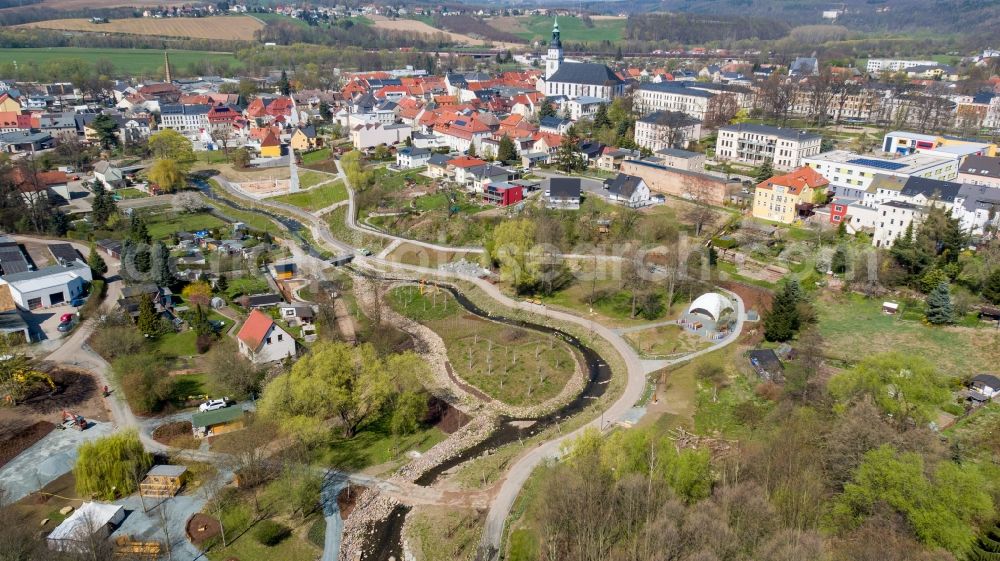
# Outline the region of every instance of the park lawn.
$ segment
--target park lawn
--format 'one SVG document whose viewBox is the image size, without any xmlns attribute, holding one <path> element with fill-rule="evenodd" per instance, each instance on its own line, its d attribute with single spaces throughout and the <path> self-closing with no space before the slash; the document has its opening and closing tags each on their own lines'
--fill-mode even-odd
<svg viewBox="0 0 1000 561">
<path fill-rule="evenodd" d="M 206 230 L 227 226 L 226 222 L 207 212 L 189 213 L 180 214 L 172 211 L 144 215 L 150 236 L 153 240 L 165 239 L 177 232 Z"/>
<path fill-rule="evenodd" d="M 335 179 L 335 176 L 311 170 L 299 171 L 299 183 L 301 189 L 308 189 L 325 181 Z"/>
<path fill-rule="evenodd" d="M 285 525 L 293 528 L 293 534 L 274 546 L 265 546 L 255 540 L 252 527 L 247 532 L 238 532 L 227 547 L 222 547 L 221 543 L 205 552 L 209 561 L 221 561 L 233 559 L 244 561 L 313 561 L 321 556 L 321 549 L 310 542 L 306 537 L 308 527 L 313 523 L 310 519 L 307 523 L 299 524 L 291 524 L 287 521 L 280 521 Z M 245 515 L 248 519 L 252 513 L 248 511 Z M 252 507 L 248 505 L 244 507 L 249 511 Z M 227 527 L 227 533 L 231 531 Z"/>
<path fill-rule="evenodd" d="M 265 278 L 253 276 L 246 276 L 228 280 L 228 286 L 226 295 L 231 299 L 244 295 L 254 295 L 268 292 L 271 288 Z"/>
<path fill-rule="evenodd" d="M 442 251 L 408 243 L 402 243 L 387 256 L 388 260 L 406 264 L 433 268 L 437 268 L 443 264 L 455 262 L 464 259 L 470 262 L 478 262 L 481 257 L 481 254 L 458 251 Z"/>
<path fill-rule="evenodd" d="M 292 205 L 306 210 L 313 211 L 325 208 L 335 203 L 347 200 L 348 196 L 346 188 L 342 182 L 338 180 L 331 183 L 305 191 L 279 196 L 271 200 Z M 316 172 L 304 172 L 307 173 L 318 173 Z M 300 174 L 300 177 L 305 174 Z"/>
<path fill-rule="evenodd" d="M 995 364 L 1000 343 L 1000 332 L 993 329 L 981 328 L 929 326 L 919 321 L 904 320 L 897 316 L 886 315 L 881 312 L 882 299 L 866 299 L 860 295 L 843 295 L 827 293 L 818 298 L 816 304 L 819 319 L 818 328 L 825 341 L 825 353 L 830 358 L 842 360 L 849 364 L 863 357 L 879 353 L 896 352 L 920 356 L 935 364 L 940 372 L 950 377 L 978 373 L 987 365 Z"/>
<path fill-rule="evenodd" d="M 371 251 L 376 252 L 386 245 L 385 239 L 374 235 L 369 235 L 350 228 L 346 224 L 346 214 L 348 209 L 346 204 L 323 215 L 324 220 L 328 225 L 333 237 L 356 248 L 365 248 Z"/>
<path fill-rule="evenodd" d="M 629 333 L 625 335 L 626 340 L 644 356 L 666 356 L 680 354 L 685 354 L 706 348 L 712 345 L 712 342 L 706 340 L 697 335 L 688 332 L 679 326 L 675 325 L 666 325 Z"/>
<path fill-rule="evenodd" d="M 309 152 L 303 153 L 302 152 L 301 159 L 303 165 L 310 165 L 322 162 L 330 158 L 331 151 L 328 147 Z"/>
<path fill-rule="evenodd" d="M 394 463 L 406 460 L 406 453 L 413 450 L 423 453 L 446 438 L 447 434 L 433 426 L 422 427 L 412 434 L 399 436 L 393 435 L 390 430 L 388 417 L 375 421 L 365 426 L 352 438 L 348 439 L 334 437 L 328 446 L 318 451 L 320 464 L 346 470 L 357 471 L 388 463 Z"/>
<path fill-rule="evenodd" d="M 553 337 L 533 331 L 481 319 L 465 312 L 448 292 L 430 290 L 421 295 L 418 287 L 403 287 L 390 292 L 390 305 L 398 312 L 422 323 L 440 335 L 448 351 L 448 356 L 456 375 L 499 401 L 516 406 L 539 404 L 558 395 L 574 374 L 577 361 L 571 349 Z"/>
<path fill-rule="evenodd" d="M 128 76 L 151 78 L 161 76 L 163 65 L 163 52 L 158 49 L 131 49 L 99 48 L 52 47 L 54 48 L 0 48 L 0 60 L 9 61 L 16 61 L 20 64 L 32 62 L 41 66 L 54 61 L 63 62 L 73 59 L 78 59 L 92 63 L 97 60 L 104 59 L 112 63 L 117 74 L 123 77 Z M 242 68 L 243 64 L 231 53 L 204 51 L 171 50 L 169 54 L 172 67 L 180 68 L 207 60 L 215 62 L 227 61 L 232 69 Z"/>
</svg>

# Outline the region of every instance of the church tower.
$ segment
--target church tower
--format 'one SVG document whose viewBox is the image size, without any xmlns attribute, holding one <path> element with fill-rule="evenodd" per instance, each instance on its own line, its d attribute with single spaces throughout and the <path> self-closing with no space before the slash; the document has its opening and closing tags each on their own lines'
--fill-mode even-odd
<svg viewBox="0 0 1000 561">
<path fill-rule="evenodd" d="M 548 46 L 548 50 L 546 58 L 545 74 L 545 78 L 548 79 L 556 72 L 563 61 L 563 52 L 561 44 L 558 22 L 556 16 L 554 23 L 552 34 L 552 38 Z"/>
</svg>

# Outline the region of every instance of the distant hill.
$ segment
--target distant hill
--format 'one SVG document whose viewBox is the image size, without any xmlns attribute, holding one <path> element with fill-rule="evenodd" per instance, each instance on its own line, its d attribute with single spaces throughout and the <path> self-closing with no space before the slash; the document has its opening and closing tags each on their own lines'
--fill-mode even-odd
<svg viewBox="0 0 1000 561">
<path fill-rule="evenodd" d="M 982 33 L 1000 31 L 1000 3 L 995 0 L 848 0 L 841 2 L 830 0 L 661 0 L 657 1 L 638 0 L 628 3 L 630 12 L 668 11 L 763 18 L 787 22 L 794 25 L 830 22 L 821 18 L 824 10 L 843 9 L 843 13 L 835 22 L 851 29 L 866 31 L 897 31 L 924 29 L 941 32 Z"/>
</svg>

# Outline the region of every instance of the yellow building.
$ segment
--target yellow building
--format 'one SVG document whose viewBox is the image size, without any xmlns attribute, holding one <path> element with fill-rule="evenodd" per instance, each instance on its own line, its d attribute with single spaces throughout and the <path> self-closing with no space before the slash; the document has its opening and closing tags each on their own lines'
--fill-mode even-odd
<svg viewBox="0 0 1000 561">
<path fill-rule="evenodd" d="M 280 140 L 275 136 L 273 132 L 269 131 L 268 133 L 261 142 L 260 149 L 261 157 L 266 158 L 276 158 L 282 155 Z"/>
<path fill-rule="evenodd" d="M 0 94 L 0 112 L 10 112 L 21 113 L 21 104 L 16 99 L 5 93 Z"/>
<path fill-rule="evenodd" d="M 290 144 L 293 149 L 299 151 L 311 150 L 320 146 L 320 140 L 316 132 L 315 127 L 310 125 L 296 129 L 291 138 Z"/>
<path fill-rule="evenodd" d="M 758 184 L 754 195 L 753 216 L 761 219 L 788 224 L 794 222 L 800 211 L 811 207 L 816 200 L 818 193 L 825 193 L 829 182 L 821 175 L 810 167 L 803 167 L 786 174 L 773 177 Z"/>
</svg>

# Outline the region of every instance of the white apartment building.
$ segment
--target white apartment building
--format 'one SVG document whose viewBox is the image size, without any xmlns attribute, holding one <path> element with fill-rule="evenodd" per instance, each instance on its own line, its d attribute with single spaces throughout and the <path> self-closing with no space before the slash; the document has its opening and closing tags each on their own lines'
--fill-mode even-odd
<svg viewBox="0 0 1000 561">
<path fill-rule="evenodd" d="M 918 153 L 895 158 L 889 158 L 859 154 L 842 150 L 836 150 L 803 158 L 803 164 L 813 168 L 828 180 L 836 196 L 860 200 L 864 200 L 866 192 L 877 174 L 904 178 L 914 176 L 949 181 L 956 178 L 958 170 L 958 162 L 953 159 L 927 155 Z"/>
<path fill-rule="evenodd" d="M 184 105 L 180 104 L 163 104 L 161 107 L 161 119 L 160 128 L 172 129 L 182 133 L 189 132 L 197 132 L 209 128 L 208 114 L 211 108 L 209 105 L 203 104 Z"/>
<path fill-rule="evenodd" d="M 634 107 L 639 114 L 645 115 L 659 111 L 675 111 L 684 113 L 703 122 L 709 112 L 711 103 L 716 94 L 711 92 L 693 88 L 684 87 L 682 83 L 664 82 L 643 84 L 637 88 L 634 94 Z"/>
<path fill-rule="evenodd" d="M 991 187 L 1000 188 L 1000 157 L 974 156 L 969 156 L 964 160 L 960 166 L 957 180 L 961 183 L 966 184 Z"/>
<path fill-rule="evenodd" d="M 921 60 L 886 59 L 868 59 L 866 67 L 866 71 L 870 74 L 876 74 L 887 71 L 890 72 L 898 72 L 905 69 L 920 66 L 935 66 L 939 64 L 937 61 Z"/>
<path fill-rule="evenodd" d="M 765 162 L 771 162 L 774 169 L 785 170 L 795 169 L 803 165 L 806 158 L 820 154 L 822 137 L 817 134 L 792 129 L 752 124 L 728 125 L 720 128 L 716 145 L 716 159 L 735 161 L 752 165 L 760 165 Z"/>
<path fill-rule="evenodd" d="M 604 98 L 585 96 L 574 98 L 565 102 L 565 106 L 569 114 L 570 119 L 577 121 L 584 118 L 588 118 L 592 119 L 596 114 L 600 106 L 608 104 L 609 100 Z"/>
<path fill-rule="evenodd" d="M 635 121 L 634 140 L 637 145 L 648 149 L 654 152 L 666 148 L 686 148 L 690 142 L 700 140 L 702 133 L 701 121 L 681 112 L 663 111 L 657 111 Z"/>
</svg>

